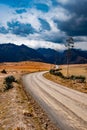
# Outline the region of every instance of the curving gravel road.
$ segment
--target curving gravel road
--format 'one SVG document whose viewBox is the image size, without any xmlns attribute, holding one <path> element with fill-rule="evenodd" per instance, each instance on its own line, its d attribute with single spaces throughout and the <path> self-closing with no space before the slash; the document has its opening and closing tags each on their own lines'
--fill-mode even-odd
<svg viewBox="0 0 87 130">
<path fill-rule="evenodd" d="M 27 92 L 31 93 L 31 94 L 34 98 L 41 106 L 46 112 L 51 119 L 56 125 L 56 126 L 62 130 L 87 130 L 87 95 L 83 93 L 79 92 L 76 91 L 65 87 L 61 85 L 55 83 L 46 79 L 43 77 L 43 73 L 46 73 L 44 72 L 36 72 L 38 73 L 34 73 L 26 75 L 22 77 L 23 83 Z"/>
</svg>

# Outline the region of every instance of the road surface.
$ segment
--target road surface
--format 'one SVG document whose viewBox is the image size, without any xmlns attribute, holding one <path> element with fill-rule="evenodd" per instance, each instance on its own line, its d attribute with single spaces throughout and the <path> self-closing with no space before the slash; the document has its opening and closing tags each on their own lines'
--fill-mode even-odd
<svg viewBox="0 0 87 130">
<path fill-rule="evenodd" d="M 34 98 L 41 106 L 46 112 L 51 119 L 56 125 L 58 127 L 62 130 L 87 130 L 87 95 L 83 93 L 79 92 L 76 91 L 63 86 L 55 83 L 44 78 L 43 75 L 44 72 L 38 72 L 34 73 L 23 76 L 22 80 L 25 87 L 25 90 L 30 93 Z"/>
</svg>

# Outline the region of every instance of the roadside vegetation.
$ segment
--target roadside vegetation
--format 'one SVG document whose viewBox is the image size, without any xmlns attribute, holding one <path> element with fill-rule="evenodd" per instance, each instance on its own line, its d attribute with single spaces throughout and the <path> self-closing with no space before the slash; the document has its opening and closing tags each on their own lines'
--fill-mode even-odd
<svg viewBox="0 0 87 130">
<path fill-rule="evenodd" d="M 17 81 L 13 75 L 9 76 L 8 76 L 5 78 L 3 83 L 4 85 L 3 91 L 6 91 L 12 88 L 13 88 L 13 82 L 16 82 L 17 84 Z"/>
<path fill-rule="evenodd" d="M 58 76 L 63 79 L 65 80 L 68 79 L 78 82 L 83 83 L 87 82 L 86 81 L 86 77 L 81 75 L 77 76 L 76 75 L 72 75 L 67 77 L 68 76 L 64 76 L 62 72 L 59 71 L 62 69 L 58 69 L 54 70 L 56 69 L 52 69 L 49 71 L 51 75 L 52 74 Z"/>
<path fill-rule="evenodd" d="M 60 69 L 52 69 L 47 73 L 43 75 L 48 79 L 53 81 L 57 83 L 70 88 L 73 89 L 77 90 L 81 92 L 87 93 L 87 81 L 86 72 L 86 68 L 87 66 L 83 67 L 83 65 L 76 66 L 78 65 L 74 66 L 70 65 L 70 74 L 67 78 L 67 74 L 65 73 L 66 71 L 66 67 L 65 66 L 61 66 Z"/>
<path fill-rule="evenodd" d="M 4 68 L 1 72 L 1 73 L 6 74 L 7 74 L 6 70 Z"/>
</svg>

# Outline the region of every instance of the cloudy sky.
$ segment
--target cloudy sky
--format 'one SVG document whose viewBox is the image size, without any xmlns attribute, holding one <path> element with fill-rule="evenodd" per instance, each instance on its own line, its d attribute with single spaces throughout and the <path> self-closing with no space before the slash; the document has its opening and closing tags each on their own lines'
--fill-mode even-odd
<svg viewBox="0 0 87 130">
<path fill-rule="evenodd" d="M 8 42 L 14 43 L 18 45 L 24 44 L 30 47 L 35 48 L 41 47 L 57 49 L 64 49 L 64 45 L 66 40 L 69 36 L 72 36 L 74 40 L 75 44 L 75 48 L 79 48 L 87 50 L 87 0 L 39 0 L 0 0 L 0 44 L 3 43 L 10 43 Z"/>
</svg>

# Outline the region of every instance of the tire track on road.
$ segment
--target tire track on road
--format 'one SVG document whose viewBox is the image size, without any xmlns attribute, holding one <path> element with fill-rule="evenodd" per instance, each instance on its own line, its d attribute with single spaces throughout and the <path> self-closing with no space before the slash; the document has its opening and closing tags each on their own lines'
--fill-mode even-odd
<svg viewBox="0 0 87 130">
<path fill-rule="evenodd" d="M 77 101 L 75 97 L 74 98 L 74 99 L 68 96 L 67 95 L 66 91 L 68 91 L 69 91 L 69 89 L 67 90 L 64 88 L 64 90 L 62 86 L 62 89 L 60 89 L 64 91 L 65 89 L 65 94 L 60 92 L 58 89 L 57 84 L 53 83 L 52 84 L 46 81 L 49 81 L 47 80 L 43 80 L 46 79 L 42 77 L 43 72 L 40 73 L 35 73 L 28 75 L 25 76 L 23 80 L 24 80 L 27 91 L 30 91 L 35 99 L 36 99 L 45 110 L 51 118 L 52 120 L 52 117 L 54 121 L 57 126 L 60 126 L 61 130 L 87 130 L 87 118 L 86 116 L 87 112 L 86 110 L 87 106 L 83 104 L 82 103 L 81 105 L 82 101 L 80 103 L 78 98 Z M 53 89 L 52 85 L 54 85 L 56 86 Z M 70 90 L 71 93 L 75 96 L 73 92 Z M 76 112 L 72 110 L 75 109 L 76 109 Z M 78 96 L 79 94 L 79 93 L 77 94 Z M 86 94 L 84 97 L 85 98 Z M 69 107 L 68 105 L 69 103 Z M 60 85 L 59 86 L 60 88 Z M 76 108 L 73 108 L 74 107 Z M 77 114 L 78 113 L 80 114 Z M 85 115 L 84 114 L 85 112 Z M 84 118 L 85 117 L 85 120 Z"/>
</svg>

